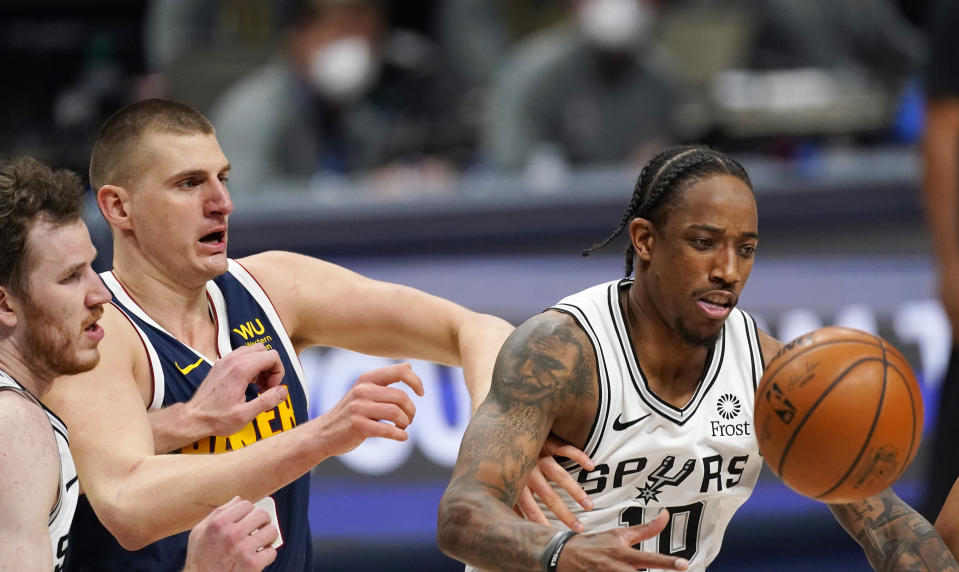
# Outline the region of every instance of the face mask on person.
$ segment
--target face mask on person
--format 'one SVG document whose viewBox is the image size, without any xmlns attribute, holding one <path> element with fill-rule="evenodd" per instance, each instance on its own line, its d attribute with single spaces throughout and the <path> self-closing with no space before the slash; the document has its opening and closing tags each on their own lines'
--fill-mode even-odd
<svg viewBox="0 0 959 572">
<path fill-rule="evenodd" d="M 379 61 L 369 41 L 359 37 L 348 37 L 333 42 L 316 51 L 311 57 L 309 65 L 309 78 L 314 89 L 323 96 L 337 103 L 348 103 L 356 100 L 366 93 L 375 80 L 379 70 Z"/>
<path fill-rule="evenodd" d="M 641 45 L 649 34 L 653 16 L 651 9 L 644 0 L 585 0 L 579 4 L 577 12 L 578 23 L 583 34 L 589 43 L 599 48 L 612 51 L 624 51 Z"/>
</svg>

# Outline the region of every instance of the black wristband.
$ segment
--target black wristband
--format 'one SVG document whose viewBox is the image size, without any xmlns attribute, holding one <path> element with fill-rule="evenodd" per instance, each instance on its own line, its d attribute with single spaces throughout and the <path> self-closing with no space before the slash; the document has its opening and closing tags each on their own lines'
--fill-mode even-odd
<svg viewBox="0 0 959 572">
<path fill-rule="evenodd" d="M 571 530 L 561 531 L 555 534 L 547 545 L 541 561 L 544 572 L 556 572 L 559 557 L 562 550 L 569 539 L 578 533 Z"/>
</svg>

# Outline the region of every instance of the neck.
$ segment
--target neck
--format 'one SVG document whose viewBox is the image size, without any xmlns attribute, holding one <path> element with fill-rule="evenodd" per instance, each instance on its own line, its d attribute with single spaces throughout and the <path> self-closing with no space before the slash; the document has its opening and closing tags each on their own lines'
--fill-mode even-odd
<svg viewBox="0 0 959 572">
<path fill-rule="evenodd" d="M 672 325 L 666 322 L 650 301 L 640 282 L 635 281 L 629 289 L 621 295 L 621 303 L 625 309 L 625 317 L 634 350 L 650 388 L 664 400 L 680 407 L 688 402 L 701 380 L 711 348 L 691 345 L 678 334 Z"/>
<path fill-rule="evenodd" d="M 46 372 L 39 361 L 28 359 L 21 349 L 20 344 L 15 340 L 9 338 L 0 344 L 0 369 L 9 375 L 38 399 L 42 399 L 49 389 L 56 376 L 51 372 Z"/>
<path fill-rule="evenodd" d="M 133 256 L 127 259 L 117 256 L 114 260 L 114 274 L 135 302 L 155 321 L 177 339 L 201 351 L 209 351 L 215 342 L 215 334 L 213 321 L 210 315 L 206 289 L 206 281 L 195 280 L 191 282 L 182 281 L 167 275 L 143 261 L 138 264 Z"/>
</svg>

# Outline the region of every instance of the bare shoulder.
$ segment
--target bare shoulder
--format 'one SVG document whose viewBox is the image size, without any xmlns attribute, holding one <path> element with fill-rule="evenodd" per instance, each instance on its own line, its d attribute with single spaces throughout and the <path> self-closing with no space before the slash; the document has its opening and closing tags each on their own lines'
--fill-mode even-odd
<svg viewBox="0 0 959 572">
<path fill-rule="evenodd" d="M 17 441 L 22 441 L 25 436 L 50 434 L 51 439 L 44 439 L 55 445 L 47 416 L 38 404 L 22 393 L 14 390 L 0 390 L 0 439 L 6 440 L 15 436 Z"/>
<path fill-rule="evenodd" d="M 0 395 L 0 477 L 0 531 L 4 538 L 4 560 L 13 559 L 15 568 L 22 563 L 17 557 L 17 552 L 24 550 L 32 552 L 41 545 L 48 521 L 48 515 L 57 502 L 60 472 L 58 451 L 52 428 L 43 411 L 36 403 L 18 392 L 3 390 Z M 41 569 L 29 565 L 28 569 Z M 45 546 L 49 547 L 48 535 Z"/>
<path fill-rule="evenodd" d="M 322 298 L 334 299 L 344 291 L 349 290 L 361 276 L 338 265 L 313 257 L 292 252 L 276 250 L 263 252 L 237 260 L 256 280 L 267 293 L 283 316 L 285 310 L 292 318 L 299 312 L 306 299 L 313 303 Z"/>
<path fill-rule="evenodd" d="M 782 349 L 785 344 L 772 336 L 763 330 L 758 330 L 759 340 L 763 356 L 764 363 L 768 364 L 778 352 Z"/>
<path fill-rule="evenodd" d="M 38 404 L 17 391 L 1 390 L 0 395 L 0 457 L 4 458 L 0 466 L 0 476 L 5 487 L 17 483 L 29 487 L 35 486 L 46 492 L 44 496 L 55 497 L 55 485 L 59 475 L 59 455 L 53 431 L 45 413 Z"/>
<path fill-rule="evenodd" d="M 274 289 L 299 287 L 301 281 L 309 277 L 321 277 L 326 274 L 334 274 L 347 271 L 338 265 L 313 257 L 289 251 L 271 250 L 248 256 L 237 260 L 272 296 Z"/>
<path fill-rule="evenodd" d="M 99 401 L 98 396 L 116 395 L 116 392 L 136 392 L 145 410 L 152 398 L 153 378 L 145 347 L 130 319 L 120 310 L 111 304 L 106 304 L 100 323 L 104 330 L 104 337 L 98 346 L 100 358 L 96 366 L 90 371 L 59 379 L 44 397 L 44 402 L 71 426 L 77 423 L 77 419 L 93 413 L 88 409 Z"/>
<path fill-rule="evenodd" d="M 492 391 L 500 400 L 507 401 L 518 399 L 526 401 L 547 399 L 552 401 L 555 409 L 561 410 L 580 402 L 582 398 L 591 397 L 595 392 L 596 362 L 595 352 L 587 335 L 571 316 L 557 311 L 546 311 L 524 322 L 508 337 L 500 352 L 495 369 Z"/>
<path fill-rule="evenodd" d="M 274 250 L 270 250 L 237 259 L 238 264 L 239 263 L 259 280 L 264 279 L 268 279 L 269 275 L 277 272 L 281 272 L 285 269 L 288 271 L 294 269 L 297 262 L 309 257 L 288 251 Z"/>
</svg>

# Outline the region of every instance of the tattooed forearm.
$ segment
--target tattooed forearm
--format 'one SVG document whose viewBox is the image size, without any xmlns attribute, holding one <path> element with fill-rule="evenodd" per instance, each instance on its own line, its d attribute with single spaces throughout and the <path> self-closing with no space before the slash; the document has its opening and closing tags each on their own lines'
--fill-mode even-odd
<svg viewBox="0 0 959 572">
<path fill-rule="evenodd" d="M 451 498 L 446 496 L 441 500 L 438 522 L 438 542 L 441 549 L 449 555 L 488 572 L 504 571 L 538 570 L 541 566 L 539 560 L 546 545 L 557 530 L 539 524 L 523 520 L 487 495 L 479 494 L 465 494 Z"/>
<path fill-rule="evenodd" d="M 471 423 L 461 445 L 460 460 L 457 465 L 456 474 L 462 473 L 473 481 L 487 488 L 496 499 L 508 506 L 512 506 L 518 496 L 528 474 L 537 460 L 536 455 L 528 452 L 538 450 L 545 430 L 516 422 L 499 424 L 483 415 L 479 415 Z"/>
<path fill-rule="evenodd" d="M 878 571 L 946 571 L 959 572 L 959 565 L 933 526 L 895 494 L 890 488 L 880 494 L 855 503 L 843 505 L 830 505 L 833 514 L 844 528 L 862 547 L 872 567 Z"/>
</svg>

